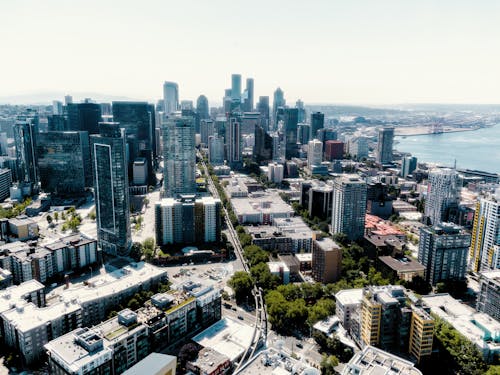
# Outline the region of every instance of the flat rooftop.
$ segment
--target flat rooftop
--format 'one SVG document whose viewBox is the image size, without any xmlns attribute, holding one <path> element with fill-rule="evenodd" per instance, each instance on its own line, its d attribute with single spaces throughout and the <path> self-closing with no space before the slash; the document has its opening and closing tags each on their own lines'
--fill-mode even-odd
<svg viewBox="0 0 500 375">
<path fill-rule="evenodd" d="M 189 362 L 200 369 L 200 374 L 211 374 L 222 364 L 229 360 L 227 356 L 209 347 L 204 347 L 206 348 L 201 349 L 196 359 Z"/>
<path fill-rule="evenodd" d="M 174 368 L 176 367 L 177 357 L 165 354 L 153 352 L 133 366 L 124 372 L 123 375 L 135 375 L 156 374 L 160 374 L 163 369 L 167 366 L 171 366 Z"/>
<path fill-rule="evenodd" d="M 250 345 L 253 332 L 253 327 L 245 324 L 233 319 L 226 317 L 209 327 L 193 338 L 193 341 L 205 347 L 208 347 L 226 355 L 233 361 L 243 354 L 247 347 Z"/>
<path fill-rule="evenodd" d="M 300 262 L 312 262 L 312 253 L 296 253 L 295 256 L 299 261 Z"/>
<path fill-rule="evenodd" d="M 338 250 L 342 248 L 334 241 L 330 238 L 329 237 L 325 237 L 323 238 L 315 241 L 316 245 L 318 245 L 322 250 L 327 251 Z"/>
<path fill-rule="evenodd" d="M 24 304 L 26 296 L 32 293 L 39 291 L 44 290 L 45 286 L 37 280 L 33 279 L 17 285 L 9 287 L 0 291 L 0 314 L 6 311 L 19 304 Z"/>
<path fill-rule="evenodd" d="M 425 267 L 417 261 L 410 258 L 411 257 L 394 258 L 390 256 L 380 256 L 378 259 L 392 269 L 398 272 L 417 272 L 424 271 Z"/>
<path fill-rule="evenodd" d="M 347 289 L 341 290 L 335 294 L 335 299 L 343 305 L 345 305 L 360 304 L 362 300 L 363 296 L 363 289 L 359 288 L 360 289 Z"/>
<path fill-rule="evenodd" d="M 421 371 L 414 367 L 413 363 L 395 355 L 371 346 L 367 346 L 362 351 L 355 354 L 344 368 L 341 375 L 361 374 L 380 375 L 422 375 Z"/>
<path fill-rule="evenodd" d="M 320 375 L 320 371 L 304 363 L 292 358 L 287 354 L 282 351 L 277 350 L 273 348 L 269 348 L 269 349 L 262 351 L 247 363 L 238 373 L 238 375 L 290 375 L 293 373 L 304 375 Z M 289 369 L 293 369 L 292 373 Z"/>
</svg>

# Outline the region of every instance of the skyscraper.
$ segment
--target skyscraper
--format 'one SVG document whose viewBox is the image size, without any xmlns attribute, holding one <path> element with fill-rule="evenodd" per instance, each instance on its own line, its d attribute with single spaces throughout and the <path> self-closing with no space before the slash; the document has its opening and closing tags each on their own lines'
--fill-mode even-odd
<svg viewBox="0 0 500 375">
<path fill-rule="evenodd" d="M 283 107 L 285 106 L 286 102 L 284 96 L 284 92 L 278 87 L 274 93 L 273 100 L 273 111 L 272 115 L 273 119 L 273 129 L 277 131 L 277 124 L 278 120 L 277 118 L 278 108 Z"/>
<path fill-rule="evenodd" d="M 261 124 L 267 132 L 268 131 L 269 131 L 270 112 L 269 101 L 269 97 L 267 96 L 260 96 L 259 99 L 256 110 L 260 113 Z"/>
<path fill-rule="evenodd" d="M 89 137 L 87 132 L 62 132 L 56 131 L 52 132 L 39 133 L 37 145 L 37 155 L 40 177 L 41 187 L 44 192 L 48 192 L 60 195 L 65 195 L 80 194 L 84 192 L 86 187 L 92 186 L 92 173 L 89 143 Z"/>
<path fill-rule="evenodd" d="M 318 130 L 325 128 L 324 127 L 324 114 L 320 112 L 315 112 L 311 114 L 310 133 L 310 139 L 318 138 Z"/>
<path fill-rule="evenodd" d="M 480 291 L 477 296 L 477 304 L 476 309 L 487 314 L 500 322 L 500 270 L 494 270 L 490 271 L 481 272 L 479 281 Z"/>
<path fill-rule="evenodd" d="M 429 227 L 424 227 L 420 229 L 418 260 L 426 269 L 425 274 L 426 281 L 435 286 L 438 282 L 450 280 L 464 280 L 466 274 L 467 252 L 470 244 L 471 236 L 460 227 L 449 223 L 442 223 Z"/>
<path fill-rule="evenodd" d="M 153 167 L 153 150 L 155 142 L 154 121 L 154 113 L 151 112 L 151 106 L 146 102 L 136 102 L 114 101 L 112 105 L 113 120 L 119 123 L 121 128 L 125 129 L 126 140 L 128 145 L 128 169 L 129 175 L 131 175 L 133 162 L 137 158 L 142 157 L 146 159 L 148 172 L 148 180 L 151 186 L 155 184 L 155 177 Z"/>
<path fill-rule="evenodd" d="M 164 197 L 174 197 L 180 194 L 190 194 L 196 192 L 195 174 L 196 172 L 195 143 L 194 122 L 192 117 L 173 117 L 167 119 L 162 126 L 164 166 L 164 189 L 163 193 Z"/>
<path fill-rule="evenodd" d="M 239 117 L 230 117 L 227 125 L 226 126 L 226 145 L 227 155 L 226 159 L 232 169 L 237 169 L 241 167 L 243 159 L 242 158 L 242 147 L 241 126 L 241 122 Z"/>
<path fill-rule="evenodd" d="M 93 103 L 87 98 L 84 103 L 78 103 L 74 104 L 70 103 L 66 105 L 65 109 L 67 118 L 67 131 L 86 131 L 90 134 L 99 134 L 99 129 L 98 125 L 101 120 L 101 107 L 99 104 Z"/>
<path fill-rule="evenodd" d="M 163 85 L 164 112 L 168 115 L 178 110 L 179 106 L 179 92 L 178 83 L 165 81 Z"/>
<path fill-rule="evenodd" d="M 301 123 L 305 122 L 306 120 L 306 112 L 303 101 L 299 99 L 300 100 L 297 100 L 295 108 L 299 109 L 298 110 L 298 122 Z M 315 138 L 315 137 L 316 136 L 312 137 Z"/>
<path fill-rule="evenodd" d="M 39 179 L 38 167 L 36 155 L 36 150 L 38 131 L 38 114 L 35 112 L 17 117 L 13 130 L 14 130 L 14 136 L 16 152 L 16 156 L 18 169 L 17 173 L 20 184 L 21 183 L 33 193 L 38 191 Z"/>
<path fill-rule="evenodd" d="M 90 136 L 90 140 L 94 180 L 94 188 L 96 207 L 96 215 L 98 242 L 102 250 L 113 255 L 124 255 L 128 254 L 131 244 L 128 169 L 126 157 L 126 149 L 125 130 L 120 128 L 118 123 L 108 123 L 99 123 L 100 134 Z"/>
<path fill-rule="evenodd" d="M 425 215 L 429 220 L 432 225 L 445 221 L 449 221 L 450 215 L 450 211 L 454 209 L 458 206 L 460 193 L 460 189 L 458 185 L 458 175 L 455 170 L 446 168 L 436 168 L 429 171 L 427 196 L 425 203 Z"/>
<path fill-rule="evenodd" d="M 308 142 L 308 146 L 307 163 L 309 171 L 311 171 L 313 166 L 317 166 L 321 164 L 323 159 L 323 146 L 322 142 L 316 139 L 314 139 Z"/>
<path fill-rule="evenodd" d="M 366 183 L 357 175 L 342 175 L 334 180 L 332 198 L 332 234 L 343 233 L 351 240 L 356 240 L 364 235 L 367 190 Z"/>
<path fill-rule="evenodd" d="M 379 130 L 378 135 L 377 151 L 376 156 L 377 163 L 382 164 L 380 165 L 392 163 L 393 159 L 393 149 L 394 127 L 384 127 Z"/>
<path fill-rule="evenodd" d="M 208 156 L 210 164 L 215 165 L 222 165 L 224 162 L 224 139 L 217 134 L 209 136 L 208 142 Z"/>
<path fill-rule="evenodd" d="M 401 176 L 404 178 L 413 173 L 417 167 L 417 158 L 412 156 L 406 156 L 402 158 Z"/>
<path fill-rule="evenodd" d="M 198 116 L 200 120 L 208 119 L 210 118 L 209 111 L 209 105 L 207 97 L 205 95 L 201 95 L 197 98 L 196 107 L 196 111 Z"/>
<path fill-rule="evenodd" d="M 470 250 L 469 256 L 470 260 L 469 269 L 475 272 L 483 271 L 493 269 L 500 269 L 500 189 L 497 189 L 496 193 L 480 199 L 476 205 Z"/>
<path fill-rule="evenodd" d="M 284 112 L 284 125 L 285 147 L 285 159 L 289 160 L 294 157 L 298 157 L 297 131 L 298 129 L 298 108 L 286 108 Z"/>
<path fill-rule="evenodd" d="M 240 102 L 241 100 L 241 78 L 242 78 L 240 74 L 232 74 L 231 79 L 231 97 L 234 103 L 235 102 Z"/>
<path fill-rule="evenodd" d="M 245 94 L 243 99 L 244 105 L 244 111 L 249 112 L 253 111 L 254 105 L 254 79 L 252 78 L 247 78 L 246 81 L 246 85 Z"/>
<path fill-rule="evenodd" d="M 208 140 L 210 136 L 214 135 L 215 131 L 214 121 L 210 119 L 204 119 L 200 121 L 200 128 L 201 142 L 204 146 L 208 145 Z"/>
<path fill-rule="evenodd" d="M 270 161 L 273 159 L 273 139 L 265 130 L 261 125 L 256 125 L 254 132 L 254 139 L 255 141 L 253 151 L 253 157 L 256 162 L 259 163 Z"/>
</svg>

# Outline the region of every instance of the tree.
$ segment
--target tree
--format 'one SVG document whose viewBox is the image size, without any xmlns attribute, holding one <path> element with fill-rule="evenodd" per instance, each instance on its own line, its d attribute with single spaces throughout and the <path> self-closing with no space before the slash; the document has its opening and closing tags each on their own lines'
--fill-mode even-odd
<svg viewBox="0 0 500 375">
<path fill-rule="evenodd" d="M 131 247 L 131 249 L 129 253 L 129 255 L 133 260 L 137 262 L 140 261 L 142 254 L 142 244 L 139 242 L 134 242 Z"/>
<path fill-rule="evenodd" d="M 155 242 L 154 238 L 149 237 L 144 240 L 142 244 L 142 253 L 145 257 L 147 261 L 149 261 L 154 258 L 155 252 Z"/>
<path fill-rule="evenodd" d="M 269 269 L 268 265 L 265 263 L 258 263 L 250 269 L 251 274 L 257 286 L 261 287 L 265 290 L 268 290 L 276 288 L 276 286 L 280 284 L 280 280 L 278 276 L 272 274 Z"/>
<path fill-rule="evenodd" d="M 228 285 L 233 289 L 237 303 L 243 302 L 246 298 L 251 296 L 251 292 L 253 287 L 253 283 L 252 279 L 248 273 L 243 271 L 236 271 L 233 275 L 228 281 Z"/>
<path fill-rule="evenodd" d="M 54 218 L 57 222 L 59 218 L 59 213 L 57 211 L 55 212 L 54 213 Z"/>
<path fill-rule="evenodd" d="M 49 225 L 53 222 L 53 219 L 51 215 L 47 215 L 46 219 Z"/>
<path fill-rule="evenodd" d="M 140 308 L 141 306 L 140 302 L 135 298 L 133 298 L 128 302 L 127 307 L 132 310 L 136 310 Z"/>
<path fill-rule="evenodd" d="M 179 363 L 182 368 L 184 368 L 186 364 L 186 362 L 194 360 L 197 356 L 199 352 L 199 349 L 197 345 L 193 343 L 188 343 L 184 345 L 183 345 L 180 350 L 178 355 Z"/>
<path fill-rule="evenodd" d="M 324 355 L 322 360 L 320 364 L 321 368 L 321 371 L 322 375 L 334 375 L 338 372 L 335 371 L 335 367 L 338 366 L 339 362 L 338 358 L 332 355 L 328 356 Z"/>
</svg>

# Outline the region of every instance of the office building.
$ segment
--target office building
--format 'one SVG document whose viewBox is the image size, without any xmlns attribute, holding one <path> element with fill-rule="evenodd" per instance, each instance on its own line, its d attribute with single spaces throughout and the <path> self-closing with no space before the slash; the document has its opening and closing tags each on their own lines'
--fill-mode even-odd
<svg viewBox="0 0 500 375">
<path fill-rule="evenodd" d="M 49 115 L 48 117 L 47 115 L 48 125 L 48 131 L 65 131 L 68 127 L 67 123 L 67 119 L 68 118 L 63 115 Z"/>
<path fill-rule="evenodd" d="M 204 197 L 196 199 L 194 195 L 181 195 L 180 199 L 167 198 L 163 199 L 155 204 L 155 214 L 156 244 L 161 245 L 180 243 L 195 243 L 216 242 L 220 240 L 221 220 L 220 215 L 221 205 L 220 200 L 209 197 Z"/>
<path fill-rule="evenodd" d="M 0 202 L 4 201 L 4 200 L 10 196 L 10 188 L 12 184 L 12 174 L 10 169 L 5 168 L 1 168 L 0 171 Z"/>
<path fill-rule="evenodd" d="M 404 359 L 395 355 L 372 346 L 365 346 L 363 350 L 355 354 L 349 361 L 341 372 L 342 375 L 357 375 L 380 374 L 423 375 L 421 371 L 416 368 L 414 363 Z"/>
<path fill-rule="evenodd" d="M 174 112 L 178 110 L 179 106 L 179 91 L 178 84 L 174 82 L 170 82 L 166 81 L 163 85 L 163 102 L 164 106 L 163 110 L 166 115 L 169 115 Z"/>
<path fill-rule="evenodd" d="M 215 166 L 224 164 L 224 138 L 216 134 L 208 137 L 208 157 L 210 164 Z"/>
<path fill-rule="evenodd" d="M 370 286 L 363 289 L 363 297 L 361 303 L 361 309 L 359 317 L 360 339 L 362 346 L 376 346 L 384 350 L 399 352 L 406 352 L 413 356 L 418 362 L 424 357 L 430 356 L 432 352 L 434 321 L 430 315 L 428 307 L 414 297 L 408 298 L 405 294 L 405 289 L 401 286 Z"/>
<path fill-rule="evenodd" d="M 241 167 L 243 162 L 242 151 L 242 143 L 241 122 L 239 117 L 230 117 L 228 122 L 226 126 L 226 149 L 227 155 L 226 159 L 231 169 L 237 169 Z"/>
<path fill-rule="evenodd" d="M 403 178 L 407 178 L 409 174 L 410 175 L 416 170 L 417 166 L 417 158 L 412 156 L 404 156 L 402 160 L 401 172 L 400 174 Z"/>
<path fill-rule="evenodd" d="M 270 121 L 270 113 L 269 96 L 260 96 L 256 107 L 256 111 L 260 113 L 260 118 L 261 126 L 267 131 L 271 130 L 270 129 L 269 123 Z"/>
<path fill-rule="evenodd" d="M 344 153 L 344 143 L 340 141 L 339 141 L 330 140 L 325 142 L 325 160 L 328 161 L 339 160 L 343 159 Z"/>
<path fill-rule="evenodd" d="M 321 165 L 323 158 L 323 146 L 322 142 L 316 139 L 314 139 L 310 141 L 309 140 L 308 145 L 307 164 L 309 171 L 312 171 L 313 167 Z"/>
<path fill-rule="evenodd" d="M 464 280 L 466 275 L 467 255 L 471 240 L 471 236 L 460 227 L 450 223 L 442 223 L 431 227 L 422 227 L 420 230 L 418 260 L 425 268 L 425 278 L 431 285 L 435 285 L 440 282 L 450 280 Z"/>
<path fill-rule="evenodd" d="M 259 164 L 264 162 L 273 160 L 273 140 L 272 136 L 267 133 L 264 127 L 260 125 L 255 125 L 254 139 L 253 158 Z"/>
<path fill-rule="evenodd" d="M 233 102 L 238 102 L 238 105 L 241 100 L 241 74 L 232 74 L 231 79 L 231 98 Z"/>
<path fill-rule="evenodd" d="M 255 131 L 256 126 L 260 126 L 260 114 L 257 112 L 244 112 L 241 116 L 241 121 L 242 135 L 253 135 Z"/>
<path fill-rule="evenodd" d="M 99 134 L 99 124 L 102 120 L 101 106 L 99 104 L 93 103 L 87 98 L 84 103 L 67 104 L 65 108 L 67 119 L 67 128 L 63 130 L 72 131 L 86 131 L 90 134 Z"/>
<path fill-rule="evenodd" d="M 278 128 L 278 120 L 279 122 L 278 113 L 279 109 L 285 107 L 286 103 L 284 96 L 284 93 L 281 88 L 278 87 L 275 91 L 273 97 L 273 108 L 272 112 L 273 130 L 277 130 Z"/>
<path fill-rule="evenodd" d="M 132 170 L 132 175 L 133 177 L 132 181 L 133 185 L 140 186 L 142 186 L 147 185 L 148 179 L 148 166 L 147 159 L 142 157 L 141 157 L 134 159 Z"/>
<path fill-rule="evenodd" d="M 39 178 L 38 165 L 36 155 L 38 132 L 38 115 L 35 113 L 31 113 L 23 116 L 18 116 L 14 125 L 14 136 L 18 171 L 17 172 L 19 182 L 30 190 L 30 194 L 38 192 Z"/>
<path fill-rule="evenodd" d="M 340 279 L 342 266 L 342 250 L 339 245 L 329 238 L 324 238 L 320 239 L 314 239 L 312 249 L 312 275 L 315 281 L 326 284 L 335 282 Z"/>
<path fill-rule="evenodd" d="M 40 177 L 41 187 L 44 192 L 52 193 L 56 195 L 72 195 L 84 193 L 86 187 L 92 187 L 92 173 L 88 132 L 68 131 L 63 132 L 55 131 L 49 131 L 51 132 L 39 133 L 36 152 L 37 156 Z"/>
<path fill-rule="evenodd" d="M 209 105 L 207 97 L 205 95 L 201 95 L 197 98 L 196 105 L 196 112 L 200 120 L 210 119 L 209 109 Z"/>
<path fill-rule="evenodd" d="M 351 240 L 355 240 L 363 236 L 365 223 L 367 190 L 366 183 L 357 175 L 342 175 L 334 180 L 333 184 L 332 203 L 332 234 L 343 233 Z"/>
<path fill-rule="evenodd" d="M 317 217 L 321 220 L 326 220 L 331 218 L 332 206 L 332 199 L 333 189 L 332 185 L 326 183 L 318 180 L 313 180 L 309 181 L 304 181 L 301 185 L 300 205 L 308 211 L 309 216 L 313 218 Z"/>
<path fill-rule="evenodd" d="M 268 166 L 268 173 L 267 178 L 268 176 L 268 181 L 277 184 L 281 184 L 283 180 L 284 176 L 284 168 L 283 164 L 275 163 L 269 163 Z"/>
<path fill-rule="evenodd" d="M 99 123 L 100 134 L 90 136 L 94 181 L 94 190 L 96 205 L 96 215 L 98 242 L 102 250 L 108 253 L 116 255 L 126 255 L 130 249 L 131 244 L 128 170 L 127 166 L 125 132 L 118 123 Z"/>
<path fill-rule="evenodd" d="M 472 232 L 471 245 L 469 255 L 469 269 L 475 272 L 500 268 L 500 189 L 497 189 L 496 193 L 482 198 L 477 202 L 474 215 L 474 222 Z"/>
<path fill-rule="evenodd" d="M 285 154 L 285 159 L 290 160 L 295 157 L 299 157 L 298 150 L 297 138 L 298 122 L 298 108 L 285 108 L 284 113 L 284 126 L 283 133 L 284 131 Z"/>
<path fill-rule="evenodd" d="M 131 175 L 134 161 L 138 158 L 145 158 L 147 163 L 148 177 L 148 183 L 154 185 L 156 179 L 154 175 L 153 164 L 153 152 L 156 147 L 155 142 L 156 133 L 155 132 L 155 116 L 153 107 L 146 102 L 135 102 L 115 101 L 112 103 L 113 121 L 118 122 L 121 128 L 125 129 L 125 135 L 128 148 L 128 167 L 129 175 Z"/>
<path fill-rule="evenodd" d="M 315 113 L 311 113 L 310 128 L 310 139 L 313 139 L 318 137 L 318 132 L 319 130 L 324 128 L 324 114 L 320 112 L 313 112 Z"/>
<path fill-rule="evenodd" d="M 481 312 L 485 313 L 500 322 L 500 270 L 484 271 L 480 275 L 479 283 L 480 287 L 480 291 L 477 297 L 477 302 L 476 309 Z"/>
<path fill-rule="evenodd" d="M 376 160 L 380 165 L 389 164 L 393 163 L 393 149 L 394 131 L 394 127 L 384 127 L 379 130 L 378 135 L 377 149 L 376 156 Z"/>
<path fill-rule="evenodd" d="M 356 137 L 350 140 L 349 141 L 348 148 L 348 152 L 355 160 L 359 160 L 366 159 L 368 156 L 369 151 L 368 140 L 366 137 Z"/>
<path fill-rule="evenodd" d="M 196 192 L 195 176 L 196 172 L 195 137 L 193 119 L 189 117 L 174 117 L 166 120 L 162 127 L 164 166 L 164 188 L 163 193 L 164 197 L 174 197 L 180 194 L 190 194 Z"/>
<path fill-rule="evenodd" d="M 303 145 L 307 145 L 310 139 L 309 134 L 310 136 L 310 125 L 305 123 L 299 123 L 298 126 L 298 131 L 297 140 L 299 144 Z"/>
<path fill-rule="evenodd" d="M 425 215 L 432 225 L 449 220 L 452 215 L 452 211 L 458 207 L 460 196 L 460 188 L 458 184 L 458 174 L 456 170 L 445 168 L 436 168 L 429 171 L 428 182 L 428 187 L 425 205 Z"/>
<path fill-rule="evenodd" d="M 474 345 L 487 363 L 496 363 L 500 354 L 500 322 L 488 315 L 482 312 L 478 312 L 471 307 L 454 298 L 446 293 L 424 295 L 422 299 L 426 305 L 430 307 L 431 313 L 435 315 L 449 324 L 464 338 Z"/>
<path fill-rule="evenodd" d="M 209 137 L 213 136 L 216 132 L 215 131 L 215 125 L 213 120 L 209 119 L 202 119 L 200 122 L 200 129 L 201 141 L 202 145 L 207 146 Z"/>
<path fill-rule="evenodd" d="M 62 115 L 63 113 L 63 104 L 61 101 L 57 101 L 55 100 L 53 101 L 52 102 L 52 114 L 55 115 Z"/>
<path fill-rule="evenodd" d="M 247 78 L 246 81 L 246 86 L 245 90 L 242 95 L 241 102 L 242 100 L 242 108 L 244 112 L 252 112 L 254 107 L 254 79 L 252 78 Z"/>
</svg>

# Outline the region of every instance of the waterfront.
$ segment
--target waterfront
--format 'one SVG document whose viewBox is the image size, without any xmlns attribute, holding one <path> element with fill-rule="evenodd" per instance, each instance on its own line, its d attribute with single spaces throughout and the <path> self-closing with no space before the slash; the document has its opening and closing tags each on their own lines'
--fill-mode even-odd
<svg viewBox="0 0 500 375">
<path fill-rule="evenodd" d="M 417 157 L 419 162 L 434 162 L 442 165 L 453 166 L 456 158 L 457 168 L 465 168 L 482 170 L 489 172 L 500 173 L 500 124 L 495 126 L 474 131 L 423 135 L 402 137 L 400 136 L 395 137 L 396 143 L 394 148 L 402 152 L 408 152 Z"/>
</svg>

